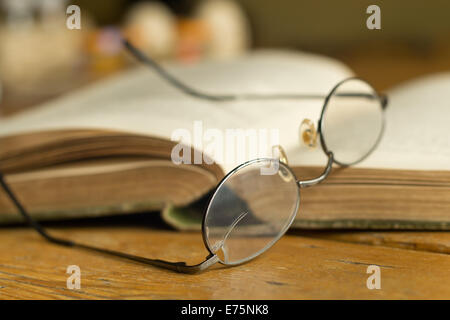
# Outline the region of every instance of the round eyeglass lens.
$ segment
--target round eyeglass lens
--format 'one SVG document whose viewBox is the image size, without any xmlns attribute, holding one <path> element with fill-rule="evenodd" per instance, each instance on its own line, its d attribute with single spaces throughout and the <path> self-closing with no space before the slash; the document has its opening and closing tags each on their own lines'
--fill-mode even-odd
<svg viewBox="0 0 450 320">
<path fill-rule="evenodd" d="M 210 201 L 203 221 L 203 234 L 205 243 L 211 252 L 218 255 L 221 263 L 226 264 L 237 264 L 245 262 L 259 255 L 272 246 L 287 230 L 291 224 L 296 214 L 300 200 L 299 190 L 295 176 L 287 166 L 277 160 L 267 159 L 257 159 L 246 163 L 236 168 L 223 179 L 217 188 Z"/>
<path fill-rule="evenodd" d="M 366 157 L 376 146 L 381 136 L 384 124 L 383 111 L 381 101 L 377 93 L 369 84 L 362 80 L 358 79 L 349 79 L 340 83 L 330 94 L 322 116 L 321 127 L 322 141 L 325 145 L 325 149 L 333 153 L 335 161 L 342 165 L 350 165 L 360 161 Z"/>
</svg>

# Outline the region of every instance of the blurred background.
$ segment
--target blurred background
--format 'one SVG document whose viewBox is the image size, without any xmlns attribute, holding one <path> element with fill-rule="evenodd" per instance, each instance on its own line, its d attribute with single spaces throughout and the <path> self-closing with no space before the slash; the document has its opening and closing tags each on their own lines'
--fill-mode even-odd
<svg viewBox="0 0 450 320">
<path fill-rule="evenodd" d="M 0 0 L 0 116 L 8 116 L 44 101 L 134 66 L 133 61 L 121 50 L 120 33 L 124 34 L 135 44 L 159 61 L 191 64 L 206 59 L 231 59 L 248 51 L 263 48 L 278 48 L 308 51 L 333 57 L 345 63 L 359 76 L 366 79 L 379 90 L 387 89 L 403 81 L 426 74 L 450 70 L 450 1 L 446 0 L 398 0 L 394 1 L 354 0 L 329 1 L 319 0 L 170 0 L 150 1 L 128 0 Z M 366 26 L 367 6 L 377 4 L 381 9 L 381 30 L 369 30 Z M 65 11 L 69 5 L 78 5 L 81 9 L 81 30 L 69 30 L 65 25 L 69 16 Z"/>
</svg>

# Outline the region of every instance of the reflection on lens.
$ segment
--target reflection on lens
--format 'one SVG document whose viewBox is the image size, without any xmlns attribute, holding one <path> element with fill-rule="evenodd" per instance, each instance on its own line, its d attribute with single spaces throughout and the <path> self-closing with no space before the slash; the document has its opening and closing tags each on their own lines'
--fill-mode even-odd
<svg viewBox="0 0 450 320">
<path fill-rule="evenodd" d="M 299 203 L 299 191 L 295 177 L 289 168 L 283 163 L 268 159 L 257 159 L 244 164 L 234 170 L 222 181 L 211 199 L 206 212 L 204 223 L 204 234 L 205 242 L 210 251 L 218 255 L 222 263 L 229 264 L 238 264 L 249 260 L 265 251 L 271 246 L 286 232 L 293 220 L 297 211 Z M 261 168 L 275 167 L 274 174 L 268 175 L 261 174 Z"/>
<path fill-rule="evenodd" d="M 379 98 L 376 92 L 370 85 L 363 81 L 358 79 L 349 79 L 339 84 L 331 94 L 325 107 L 321 125 L 322 138 L 327 151 L 331 151 L 334 155 L 335 161 L 344 165 L 349 165 L 357 162 L 361 160 L 369 154 L 377 144 L 383 130 L 384 124 L 382 106 Z"/>
</svg>

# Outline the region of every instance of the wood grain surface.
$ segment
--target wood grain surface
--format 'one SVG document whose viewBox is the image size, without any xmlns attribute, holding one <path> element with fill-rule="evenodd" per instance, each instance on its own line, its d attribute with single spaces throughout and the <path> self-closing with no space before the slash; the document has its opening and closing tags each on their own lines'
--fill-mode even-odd
<svg viewBox="0 0 450 320">
<path fill-rule="evenodd" d="M 358 243 L 379 246 L 383 246 L 415 250 L 450 254 L 450 232 L 440 232 L 442 231 L 430 232 L 400 231 L 378 232 L 344 231 L 335 232 L 323 231 L 307 232 L 309 231 L 299 231 L 294 233 L 305 236 L 324 239 L 341 241 L 345 242 Z"/>
<path fill-rule="evenodd" d="M 234 267 L 216 266 L 198 275 L 185 275 L 121 259 L 76 249 L 57 246 L 46 242 L 28 228 L 2 228 L 0 234 L 0 299 L 7 299 L 418 299 L 450 299 L 450 256 L 442 253 L 413 250 L 409 247 L 395 248 L 386 246 L 355 243 L 355 239 L 340 240 L 335 232 L 332 236 L 303 234 L 287 234 L 270 250 L 258 258 L 246 264 Z M 198 263 L 207 255 L 200 233 L 183 233 L 164 230 L 155 230 L 144 227 L 106 227 L 102 228 L 85 226 L 59 229 L 55 233 L 82 242 L 152 258 Z M 381 269 L 381 290 L 367 290 L 366 281 L 370 275 L 366 273 L 368 265 L 378 265 Z M 68 265 L 78 265 L 81 269 L 81 290 L 71 290 L 66 287 Z M 421 237 L 416 234 L 415 241 L 424 242 L 429 236 L 424 232 Z M 439 235 L 433 234 L 430 238 L 439 243 Z M 445 238 L 448 243 L 448 234 L 441 233 Z"/>
</svg>

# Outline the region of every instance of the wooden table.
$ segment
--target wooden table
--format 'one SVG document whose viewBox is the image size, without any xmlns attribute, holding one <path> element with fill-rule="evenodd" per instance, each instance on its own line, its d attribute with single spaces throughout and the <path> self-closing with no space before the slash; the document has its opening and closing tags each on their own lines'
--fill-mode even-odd
<svg viewBox="0 0 450 320">
<path fill-rule="evenodd" d="M 33 231 L 27 228 L 1 228 L 0 233 L 0 298 L 5 299 L 418 299 L 450 299 L 450 233 L 446 232 L 332 232 L 292 232 L 285 236 L 270 250 L 258 258 L 246 264 L 235 267 L 216 266 L 198 275 L 185 275 L 122 259 L 55 245 L 45 242 Z M 145 227 L 117 226 L 100 227 L 78 226 L 58 230 L 53 233 L 83 242 L 153 258 L 198 263 L 206 256 L 200 233 L 182 233 Z M 66 270 L 69 265 L 78 265 L 81 270 L 81 290 L 69 290 L 66 285 L 67 277 Z M 366 283 L 368 277 L 367 270 L 368 265 L 379 265 L 381 273 L 381 289 L 368 290 Z"/>
</svg>

